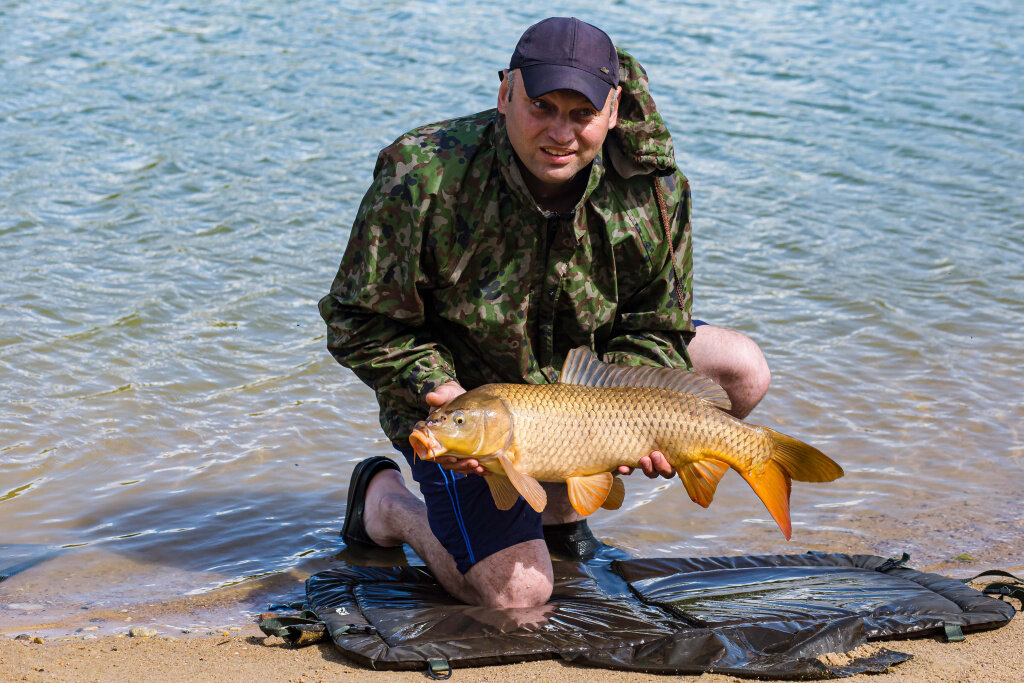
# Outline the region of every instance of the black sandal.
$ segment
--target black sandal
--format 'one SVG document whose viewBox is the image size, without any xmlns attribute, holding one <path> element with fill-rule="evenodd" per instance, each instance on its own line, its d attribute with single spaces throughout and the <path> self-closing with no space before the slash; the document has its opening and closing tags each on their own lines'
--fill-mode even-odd
<svg viewBox="0 0 1024 683">
<path fill-rule="evenodd" d="M 388 469 L 400 471 L 398 464 L 385 456 L 374 456 L 358 463 L 353 472 L 347 496 L 346 512 L 341 535 L 346 544 L 361 544 L 365 546 L 379 547 L 367 534 L 364 526 L 363 517 L 366 492 L 371 481 L 379 472 Z"/>
<path fill-rule="evenodd" d="M 544 538 L 549 551 L 554 558 L 575 561 L 582 561 L 590 559 L 603 547 L 603 543 L 594 536 L 590 529 L 586 519 L 555 525 L 543 525 Z"/>
</svg>

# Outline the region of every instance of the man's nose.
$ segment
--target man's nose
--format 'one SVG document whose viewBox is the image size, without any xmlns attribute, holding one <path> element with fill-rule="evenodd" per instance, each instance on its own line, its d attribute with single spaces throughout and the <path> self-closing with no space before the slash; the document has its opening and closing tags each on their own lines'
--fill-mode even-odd
<svg viewBox="0 0 1024 683">
<path fill-rule="evenodd" d="M 574 138 L 574 130 L 571 121 L 566 117 L 559 117 L 552 122 L 548 129 L 548 136 L 555 142 L 559 144 L 568 146 Z"/>
</svg>

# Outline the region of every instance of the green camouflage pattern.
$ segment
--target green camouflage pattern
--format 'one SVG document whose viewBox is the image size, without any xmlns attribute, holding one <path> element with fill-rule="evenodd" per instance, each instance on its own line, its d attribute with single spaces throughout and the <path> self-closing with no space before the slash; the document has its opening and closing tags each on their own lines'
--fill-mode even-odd
<svg viewBox="0 0 1024 683">
<path fill-rule="evenodd" d="M 327 346 L 334 357 L 377 392 L 382 429 L 394 443 L 406 446 L 413 424 L 428 413 L 424 395 L 452 379 L 468 389 L 490 382 L 554 383 L 568 351 L 580 345 L 591 347 L 605 362 L 690 367 L 686 344 L 692 336 L 692 257 L 689 186 L 675 165 L 671 138 L 649 94 L 646 73 L 630 55 L 620 51 L 622 100 L 620 122 L 591 166 L 588 186 L 574 212 L 552 214 L 537 207 L 520 174 L 501 114 L 494 110 L 424 126 L 407 133 L 379 153 L 372 184 L 360 205 L 343 259 L 329 294 L 320 301 L 320 312 L 328 327 Z M 653 183 L 662 184 L 673 243 L 666 243 Z M 676 300 L 671 256 L 674 260 L 684 295 L 682 306 Z"/>
</svg>

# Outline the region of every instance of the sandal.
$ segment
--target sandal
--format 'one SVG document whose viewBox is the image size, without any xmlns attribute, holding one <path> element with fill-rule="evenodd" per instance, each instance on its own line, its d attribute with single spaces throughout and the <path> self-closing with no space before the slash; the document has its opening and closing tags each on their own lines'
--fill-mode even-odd
<svg viewBox="0 0 1024 683">
<path fill-rule="evenodd" d="M 543 525 L 544 538 L 550 554 L 560 559 L 574 561 L 582 561 L 590 559 L 605 545 L 592 534 L 586 519 L 555 525 Z"/>
<path fill-rule="evenodd" d="M 392 460 L 383 456 L 374 456 L 358 463 L 353 472 L 347 496 L 346 512 L 341 534 L 342 539 L 349 545 L 355 543 L 375 547 L 379 547 L 367 534 L 363 520 L 363 516 L 366 492 L 371 481 L 379 472 L 388 469 L 400 471 L 399 466 Z"/>
</svg>

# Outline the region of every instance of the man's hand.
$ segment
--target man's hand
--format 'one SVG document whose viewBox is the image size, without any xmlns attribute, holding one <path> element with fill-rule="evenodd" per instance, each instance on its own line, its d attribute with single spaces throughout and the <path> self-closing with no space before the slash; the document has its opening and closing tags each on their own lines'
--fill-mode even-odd
<svg viewBox="0 0 1024 683">
<path fill-rule="evenodd" d="M 661 451 L 653 451 L 649 456 L 645 456 L 640 459 L 638 464 L 645 475 L 650 478 L 654 478 L 658 476 L 670 479 L 675 475 L 675 471 Z M 619 466 L 618 473 L 625 475 L 630 475 L 634 469 L 627 466 Z"/>
<path fill-rule="evenodd" d="M 440 456 L 433 461 L 450 471 L 462 474 L 475 474 L 487 476 L 491 473 L 481 466 L 476 459 L 470 458 L 457 458 L 453 456 Z"/>
<path fill-rule="evenodd" d="M 425 396 L 426 403 L 432 408 L 437 408 L 443 406 L 456 397 L 467 392 L 458 382 L 450 381 L 440 386 Z M 462 459 L 451 456 L 441 456 L 433 461 L 441 466 L 454 472 L 462 474 L 478 474 L 483 475 L 490 474 L 474 459 Z"/>
<path fill-rule="evenodd" d="M 467 392 L 457 381 L 449 381 L 426 395 L 425 398 L 426 403 L 432 408 L 441 407 L 456 397 Z"/>
</svg>

